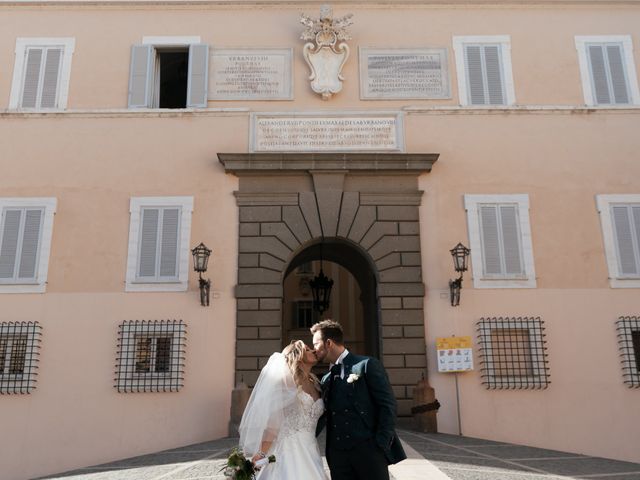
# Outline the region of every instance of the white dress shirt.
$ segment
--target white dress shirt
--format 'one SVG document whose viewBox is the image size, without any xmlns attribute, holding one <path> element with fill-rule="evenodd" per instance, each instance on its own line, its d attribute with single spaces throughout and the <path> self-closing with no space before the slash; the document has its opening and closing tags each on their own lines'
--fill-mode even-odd
<svg viewBox="0 0 640 480">
<path fill-rule="evenodd" d="M 345 347 L 345 349 L 342 353 L 338 358 L 335 363 L 331 364 L 330 367 L 331 368 L 335 365 L 340 365 L 341 367 L 340 379 L 344 379 L 344 366 L 343 361 L 345 357 L 349 354 L 349 352 Z"/>
</svg>

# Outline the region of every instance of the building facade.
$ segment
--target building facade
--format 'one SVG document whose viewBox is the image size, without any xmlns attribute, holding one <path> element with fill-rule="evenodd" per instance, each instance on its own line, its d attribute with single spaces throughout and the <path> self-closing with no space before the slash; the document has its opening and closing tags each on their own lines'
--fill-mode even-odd
<svg viewBox="0 0 640 480">
<path fill-rule="evenodd" d="M 640 3 L 616 0 L 455 2 L 334 2 L 334 17 L 316 1 L 0 1 L 0 406 L 2 479 L 25 479 L 228 435 L 232 392 L 238 381 L 252 385 L 269 355 L 294 338 L 308 339 L 307 325 L 321 317 L 334 317 L 344 323 L 350 348 L 382 359 L 397 397 L 399 417 L 411 417 L 414 385 L 426 376 L 439 401 L 439 431 L 640 462 L 640 198 L 638 56 Z M 463 373 L 448 372 L 436 339 L 471 336 L 474 369 Z M 213 249 L 205 275 L 212 281 L 210 307 L 201 306 L 190 249 L 201 242 Z M 449 280 L 456 277 L 449 250 L 460 242 L 472 250 L 458 306 L 451 306 Z M 321 315 L 314 313 L 308 282 L 321 270 L 334 280 L 331 307 Z"/>
</svg>

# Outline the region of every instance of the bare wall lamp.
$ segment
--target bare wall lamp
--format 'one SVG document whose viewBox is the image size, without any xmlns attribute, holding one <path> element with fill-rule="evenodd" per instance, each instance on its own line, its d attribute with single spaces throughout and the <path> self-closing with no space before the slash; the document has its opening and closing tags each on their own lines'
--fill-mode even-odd
<svg viewBox="0 0 640 480">
<path fill-rule="evenodd" d="M 459 242 L 454 248 L 450 250 L 453 259 L 455 271 L 461 275 L 453 280 L 449 280 L 451 306 L 458 306 L 460 302 L 460 293 L 462 288 L 463 272 L 467 271 L 468 266 L 467 264 L 467 260 L 471 250 Z"/>
<path fill-rule="evenodd" d="M 199 273 L 199 285 L 201 305 L 204 306 L 209 306 L 211 281 L 210 279 L 203 279 L 202 274 L 206 272 L 209 258 L 212 250 L 208 248 L 202 243 L 191 250 L 193 256 L 194 270 Z"/>
</svg>

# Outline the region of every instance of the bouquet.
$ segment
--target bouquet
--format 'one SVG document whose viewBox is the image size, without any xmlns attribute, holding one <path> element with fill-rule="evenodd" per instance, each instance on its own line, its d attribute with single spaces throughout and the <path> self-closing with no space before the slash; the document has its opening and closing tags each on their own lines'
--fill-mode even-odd
<svg viewBox="0 0 640 480">
<path fill-rule="evenodd" d="M 237 448 L 234 448 L 227 459 L 227 463 L 221 470 L 227 478 L 234 480 L 254 480 L 256 474 L 261 467 L 270 463 L 274 463 L 276 459 L 274 455 L 268 457 L 260 460 L 254 464 L 251 459 L 247 459 L 243 452 Z"/>
</svg>

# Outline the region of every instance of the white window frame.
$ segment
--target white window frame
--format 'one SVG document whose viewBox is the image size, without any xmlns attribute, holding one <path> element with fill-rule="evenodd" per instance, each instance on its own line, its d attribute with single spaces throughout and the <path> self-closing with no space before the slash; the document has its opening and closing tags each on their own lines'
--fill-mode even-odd
<svg viewBox="0 0 640 480">
<path fill-rule="evenodd" d="M 9 110 L 42 111 L 50 111 L 63 110 L 67 108 L 68 95 L 70 80 L 72 58 L 75 47 L 75 37 L 62 37 L 58 38 L 50 37 L 18 37 L 16 40 L 14 69 L 9 104 Z M 54 47 L 58 46 L 63 48 L 63 52 L 56 95 L 56 108 L 22 108 L 20 104 L 22 96 L 24 84 L 26 51 L 30 47 Z"/>
<path fill-rule="evenodd" d="M 582 86 L 585 104 L 591 106 L 605 108 L 625 107 L 627 105 L 636 105 L 640 103 L 640 95 L 638 84 L 635 64 L 633 54 L 633 47 L 632 40 L 630 35 L 600 35 L 596 36 L 575 36 L 575 44 L 578 54 L 578 59 Z M 618 105 L 613 104 L 599 105 L 597 103 L 593 89 L 590 67 L 590 63 L 587 54 L 587 46 L 594 43 L 598 44 L 607 43 L 617 43 L 622 45 L 625 72 L 629 94 L 630 103 Z"/>
<path fill-rule="evenodd" d="M 529 199 L 528 194 L 514 194 L 486 195 L 464 194 L 464 203 L 467 214 L 471 261 L 472 265 L 472 276 L 475 288 L 536 288 L 537 284 L 533 256 L 532 239 L 529 215 Z M 524 275 L 518 278 L 498 278 L 494 276 L 485 276 L 483 272 L 483 262 L 480 223 L 478 208 L 480 204 L 517 204 Z"/>
<path fill-rule="evenodd" d="M 36 275 L 35 280 L 29 283 L 0 283 L 0 294 L 5 293 L 44 293 L 46 290 L 47 279 L 53 229 L 53 222 L 57 207 L 57 199 L 49 197 L 37 198 L 22 198 L 18 197 L 10 198 L 4 198 L 0 197 L 0 235 L 2 231 L 2 221 L 4 217 L 3 211 L 7 208 L 40 208 L 44 210 L 40 238 L 38 249 L 38 257 L 36 263 Z"/>
<path fill-rule="evenodd" d="M 453 45 L 457 74 L 458 92 L 460 105 L 476 108 L 503 108 L 506 106 L 514 105 L 516 101 L 511 58 L 511 40 L 510 35 L 494 35 L 490 36 L 453 36 Z M 470 44 L 498 44 L 500 47 L 503 81 L 505 96 L 505 105 L 472 105 L 469 98 L 469 87 L 467 82 L 464 47 Z"/>
<path fill-rule="evenodd" d="M 143 36 L 141 45 L 150 45 L 154 47 L 154 53 L 153 57 L 155 62 L 153 72 L 153 93 L 152 108 L 159 108 L 159 80 L 160 80 L 158 67 L 159 63 L 157 53 L 157 47 L 189 47 L 194 44 L 200 44 L 201 40 L 200 36 Z M 188 104 L 189 92 L 187 89 L 186 97 Z M 186 106 L 182 108 L 190 108 Z"/>
<path fill-rule="evenodd" d="M 190 244 L 190 236 L 193 206 L 193 196 L 176 196 L 174 197 L 132 197 L 130 203 L 130 222 L 128 252 L 125 291 L 130 292 L 186 291 L 188 287 Z M 142 210 L 146 207 L 157 208 L 164 207 L 181 208 L 180 219 L 178 255 L 177 267 L 178 271 L 177 280 L 160 282 L 138 279 L 137 274 L 139 251 Z"/>
<path fill-rule="evenodd" d="M 640 276 L 636 277 L 624 276 L 620 271 L 618 265 L 618 253 L 613 222 L 611 215 L 611 207 L 616 204 L 636 204 L 640 205 L 640 194 L 602 194 L 596 196 L 596 202 L 597 210 L 600 215 L 601 224 L 605 254 L 609 275 L 609 283 L 611 288 L 640 288 Z"/>
</svg>

